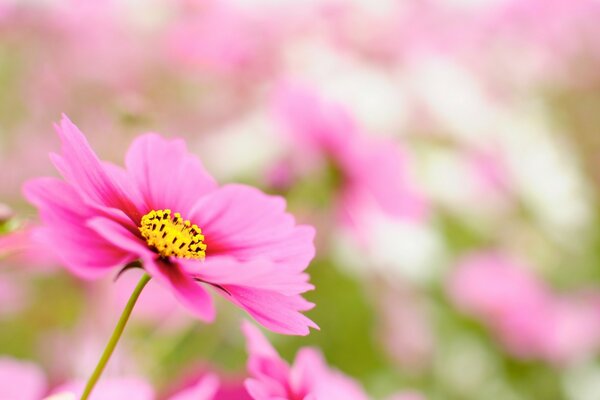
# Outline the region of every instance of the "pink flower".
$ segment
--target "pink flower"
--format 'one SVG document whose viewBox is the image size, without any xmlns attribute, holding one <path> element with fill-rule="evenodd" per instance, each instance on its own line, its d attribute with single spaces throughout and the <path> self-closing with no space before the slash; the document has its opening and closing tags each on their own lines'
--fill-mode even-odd
<svg viewBox="0 0 600 400">
<path fill-rule="evenodd" d="M 79 398 L 84 386 L 84 382 L 72 381 L 52 390 L 53 395 L 45 397 L 50 391 L 45 374 L 40 367 L 33 363 L 8 357 L 0 357 L 0 399 L 7 400 L 38 400 L 42 398 L 56 400 L 67 400 Z M 155 398 L 154 391 L 150 385 L 142 379 L 130 377 L 131 378 L 113 378 L 102 380 L 99 384 L 89 400 L 108 400 L 119 399 L 140 400 L 151 400 Z"/>
<path fill-rule="evenodd" d="M 14 400 L 38 400 L 43 397 L 47 389 L 47 384 L 45 376 L 42 370 L 35 364 L 6 357 L 0 357 L 0 398 Z"/>
<path fill-rule="evenodd" d="M 0 256 L 3 260 L 0 264 L 10 266 L 17 265 L 21 268 L 29 268 L 37 273 L 46 273 L 54 271 L 57 265 L 57 259 L 54 255 L 47 252 L 39 252 L 40 245 L 37 241 L 37 235 L 35 235 L 37 228 L 32 224 L 27 224 L 15 230 L 0 236 Z"/>
<path fill-rule="evenodd" d="M 200 161 L 188 153 L 182 140 L 167 140 L 156 134 L 147 134 L 135 139 L 126 156 L 126 169 L 99 160 L 77 127 L 64 117 L 57 129 L 62 142 L 62 154 L 51 154 L 52 161 L 64 179 L 40 178 L 28 182 L 24 189 L 27 199 L 38 207 L 43 224 L 36 233 L 44 251 L 52 252 L 74 273 L 85 278 L 96 278 L 139 259 L 146 271 L 161 284 L 171 290 L 179 301 L 203 321 L 212 321 L 216 315 L 213 302 L 205 288 L 209 286 L 241 308 L 266 327 L 280 333 L 306 335 L 315 324 L 299 312 L 311 309 L 312 304 L 302 298 L 300 294 L 312 288 L 304 271 L 314 254 L 314 228 L 296 225 L 293 217 L 285 211 L 285 199 L 266 195 L 254 188 L 235 184 L 219 187 L 204 169 Z"/>
<path fill-rule="evenodd" d="M 173 391 L 169 391 L 170 395 L 165 397 L 169 400 L 251 400 L 244 386 L 243 381 L 239 376 L 229 376 L 216 372 L 214 368 L 205 366 L 189 377 Z"/>
<path fill-rule="evenodd" d="M 600 348 L 600 304 L 595 297 L 571 294 L 556 295 L 541 281 L 528 271 L 530 267 L 505 255 L 494 253 L 479 253 L 468 257 L 460 263 L 450 282 L 450 294 L 455 303 L 464 311 L 482 320 L 514 356 L 525 359 L 540 359 L 559 365 L 577 360 Z"/>
<path fill-rule="evenodd" d="M 275 95 L 273 108 L 277 118 L 282 122 L 284 129 L 290 133 L 293 140 L 302 152 L 315 160 L 331 166 L 339 184 L 337 201 L 345 222 L 353 222 L 366 211 L 375 208 L 391 216 L 418 220 L 424 217 L 427 208 L 424 199 L 415 187 L 408 172 L 407 157 L 392 140 L 371 138 L 366 135 L 344 108 L 337 104 L 327 102 L 311 91 L 299 86 L 285 85 Z M 303 165 L 314 165 L 311 161 Z"/>
<path fill-rule="evenodd" d="M 246 380 L 246 388 L 251 397 L 256 400 L 322 400 L 337 399 L 356 400 L 369 399 L 358 383 L 340 372 L 329 368 L 318 350 L 310 348 L 304 348 L 299 351 L 294 362 L 291 366 L 281 358 L 267 340 L 256 327 L 247 322 L 243 324 L 243 329 L 247 338 L 247 344 L 249 353 L 248 368 L 251 377 Z"/>
<path fill-rule="evenodd" d="M 219 378 L 214 374 L 207 374 L 194 385 L 191 387 L 183 390 L 173 396 L 169 397 L 169 400 L 212 400 L 218 398 L 216 397 L 219 387 Z"/>
<path fill-rule="evenodd" d="M 289 35 L 290 25 L 295 25 L 287 8 L 279 12 L 277 7 L 262 7 L 259 12 L 252 9 L 245 9 L 235 2 L 221 0 L 217 1 L 183 2 L 177 16 L 167 29 L 165 36 L 165 55 L 170 63 L 175 62 L 190 69 L 228 78 L 230 82 L 242 79 L 250 79 L 254 85 L 257 79 L 272 77 L 281 62 L 280 46 Z"/>
<path fill-rule="evenodd" d="M 113 378 L 100 381 L 93 392 L 90 396 L 90 400 L 112 400 L 117 399 L 140 400 L 154 400 L 155 396 L 153 388 L 144 380 L 137 378 Z M 76 381 L 65 384 L 54 390 L 54 394 L 51 400 L 58 399 L 63 400 L 80 398 L 85 386 L 85 382 L 80 381 Z"/>
</svg>

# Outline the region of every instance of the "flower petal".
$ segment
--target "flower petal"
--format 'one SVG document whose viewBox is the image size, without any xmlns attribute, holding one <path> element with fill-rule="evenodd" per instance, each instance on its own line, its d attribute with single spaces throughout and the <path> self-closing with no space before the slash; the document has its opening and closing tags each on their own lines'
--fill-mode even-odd
<svg viewBox="0 0 600 400">
<path fill-rule="evenodd" d="M 141 378 L 130 377 L 114 378 L 106 378 L 99 381 L 95 389 L 90 396 L 90 400 L 110 400 L 117 399 L 140 400 L 151 400 L 155 398 L 154 390 L 150 384 Z M 72 393 L 77 394 L 78 399 L 85 388 L 85 381 L 72 381 L 62 385 L 54 392 L 61 393 Z"/>
<path fill-rule="evenodd" d="M 328 151 L 336 153 L 344 150 L 347 146 L 357 135 L 357 127 L 349 113 L 342 107 L 335 103 L 329 102 L 321 98 L 316 92 L 309 88 L 293 82 L 285 82 L 275 91 L 272 101 L 272 108 L 275 118 L 281 123 L 283 130 L 289 133 L 297 144 L 317 152 Z"/>
<path fill-rule="evenodd" d="M 267 195 L 256 189 L 245 185 L 227 185 L 198 200 L 189 219 L 203 230 L 207 247 L 207 260 L 213 255 L 224 255 L 231 256 L 239 260 L 252 260 L 258 258 L 267 258 L 279 264 L 283 264 L 296 271 L 304 270 L 315 254 L 313 241 L 315 232 L 311 226 L 296 225 L 293 216 L 285 212 L 286 202 L 282 197 Z"/>
<path fill-rule="evenodd" d="M 36 365 L 30 362 L 20 360 L 4 356 L 0 358 L 0 399 L 40 399 L 47 390 L 47 383 L 43 371 Z"/>
<path fill-rule="evenodd" d="M 293 365 L 290 376 L 292 387 L 300 393 L 309 393 L 316 399 L 339 399 L 368 400 L 369 398 L 362 387 L 355 380 L 339 371 L 329 367 L 319 350 L 305 347 L 299 350 Z"/>
<path fill-rule="evenodd" d="M 257 356 L 269 358 L 280 359 L 280 356 L 270 343 L 258 328 L 249 322 L 245 320 L 242 323 L 242 330 L 246 338 L 247 352 L 253 356 Z"/>
<path fill-rule="evenodd" d="M 305 336 L 309 334 L 309 327 L 320 329 L 315 323 L 299 312 L 312 308 L 313 304 L 305 300 L 300 296 L 286 296 L 276 292 L 261 290 L 255 290 L 237 286 L 227 286 L 226 289 L 230 295 L 230 300 L 245 310 L 259 323 L 274 332 L 284 334 Z"/>
<path fill-rule="evenodd" d="M 346 203 L 358 211 L 372 203 L 389 215 L 414 221 L 421 221 L 427 216 L 428 208 L 427 202 L 423 194 L 417 189 L 416 182 L 411 175 L 407 156 L 393 141 L 383 140 L 367 140 L 362 138 L 353 143 L 351 150 L 347 151 L 342 161 L 350 182 L 344 194 Z"/>
<path fill-rule="evenodd" d="M 252 397 L 256 399 L 269 399 L 279 397 L 286 398 L 290 368 L 288 364 L 282 359 L 258 328 L 244 320 L 242 325 L 242 329 L 246 337 L 248 356 L 248 371 L 253 379 L 249 379 L 245 381 L 246 388 Z"/>
<path fill-rule="evenodd" d="M 286 268 L 267 259 L 259 259 L 248 262 L 241 262 L 229 257 L 215 256 L 203 262 L 189 260 L 181 261 L 181 265 L 187 273 L 199 278 L 203 281 L 223 285 L 234 285 L 279 292 L 285 295 L 296 295 L 314 289 L 313 285 L 308 283 L 309 275 L 286 269 Z"/>
<path fill-rule="evenodd" d="M 62 155 L 52 154 L 51 159 L 65 180 L 73 185 L 84 199 L 91 203 L 106 207 L 116 208 L 121 210 L 134 221 L 139 220 L 139 211 L 127 194 L 120 181 L 112 176 L 107 170 L 91 148 L 84 135 L 64 114 L 60 126 L 55 126 L 62 143 Z"/>
<path fill-rule="evenodd" d="M 299 312 L 312 309 L 313 304 L 303 299 L 299 294 L 314 288 L 307 282 L 308 276 L 267 260 L 255 260 L 247 262 L 240 262 L 228 257 L 216 257 L 211 262 L 181 261 L 182 266 L 186 273 L 195 276 L 201 281 L 220 289 L 219 293 L 238 306 L 246 311 L 261 324 L 273 331 L 286 334 L 305 335 L 309 333 L 309 327 L 318 328 L 312 321 Z"/>
<path fill-rule="evenodd" d="M 170 209 L 174 212 L 179 212 L 186 218 L 197 199 L 215 189 L 217 184 L 206 171 L 198 158 L 188 153 L 185 142 L 181 140 L 167 140 L 156 134 L 145 134 L 134 141 L 130 147 L 126 156 L 126 166 L 132 180 L 141 194 L 148 209 Z"/>
<path fill-rule="evenodd" d="M 113 267 L 122 266 L 137 258 L 133 255 L 108 241 L 85 225 L 85 221 L 97 215 L 96 211 L 87 206 L 72 186 L 65 182 L 55 178 L 39 178 L 27 182 L 24 187 L 24 194 L 29 201 L 38 207 L 44 226 L 36 228 L 32 235 L 44 247 L 39 251 L 47 251 L 53 254 L 75 274 L 85 278 L 94 278 L 104 274 Z"/>
<path fill-rule="evenodd" d="M 216 311 L 212 299 L 208 292 L 197 282 L 193 280 L 190 276 L 184 273 L 177 264 L 166 264 L 162 262 L 154 260 L 147 260 L 143 263 L 150 274 L 171 289 L 177 299 L 190 311 L 197 317 L 206 322 L 211 322 L 215 319 Z"/>
<path fill-rule="evenodd" d="M 213 400 L 215 397 L 219 388 L 219 380 L 216 374 L 211 373 L 202 377 L 195 385 L 180 392 L 169 398 L 169 400 Z"/>
</svg>

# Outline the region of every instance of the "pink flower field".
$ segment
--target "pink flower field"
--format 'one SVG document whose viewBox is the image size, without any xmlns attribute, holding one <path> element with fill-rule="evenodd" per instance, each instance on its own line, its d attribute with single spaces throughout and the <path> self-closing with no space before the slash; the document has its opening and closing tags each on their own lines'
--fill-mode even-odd
<svg viewBox="0 0 600 400">
<path fill-rule="evenodd" d="M 284 0 L 106 0 L 0 0 L 0 347 L 0 400 L 600 400 L 600 1 L 596 0 Z"/>
</svg>

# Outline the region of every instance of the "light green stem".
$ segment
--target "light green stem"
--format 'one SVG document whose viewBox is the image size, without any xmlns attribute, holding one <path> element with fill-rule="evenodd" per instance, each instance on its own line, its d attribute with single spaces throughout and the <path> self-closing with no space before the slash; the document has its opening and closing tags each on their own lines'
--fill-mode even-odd
<svg viewBox="0 0 600 400">
<path fill-rule="evenodd" d="M 100 377 L 108 362 L 122 334 L 134 307 L 145 285 L 149 282 L 151 278 L 148 274 L 144 274 L 134 290 L 127 303 L 112 334 L 112 335 L 95 369 L 87 382 L 86 386 L 80 400 L 87 400 Z"/>
</svg>

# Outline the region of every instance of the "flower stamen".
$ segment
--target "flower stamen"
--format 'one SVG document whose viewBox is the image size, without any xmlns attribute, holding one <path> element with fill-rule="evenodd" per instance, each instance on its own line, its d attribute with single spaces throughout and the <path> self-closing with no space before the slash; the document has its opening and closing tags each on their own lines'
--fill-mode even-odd
<svg viewBox="0 0 600 400">
<path fill-rule="evenodd" d="M 183 220 L 180 214 L 176 212 L 171 217 L 171 210 L 166 209 L 164 210 L 153 210 L 143 216 L 139 230 L 149 246 L 157 251 L 161 256 L 166 257 L 172 256 L 181 258 L 194 259 L 205 259 L 206 244 L 203 243 L 204 237 L 201 230 L 196 224 L 191 224 L 190 220 Z"/>
</svg>

